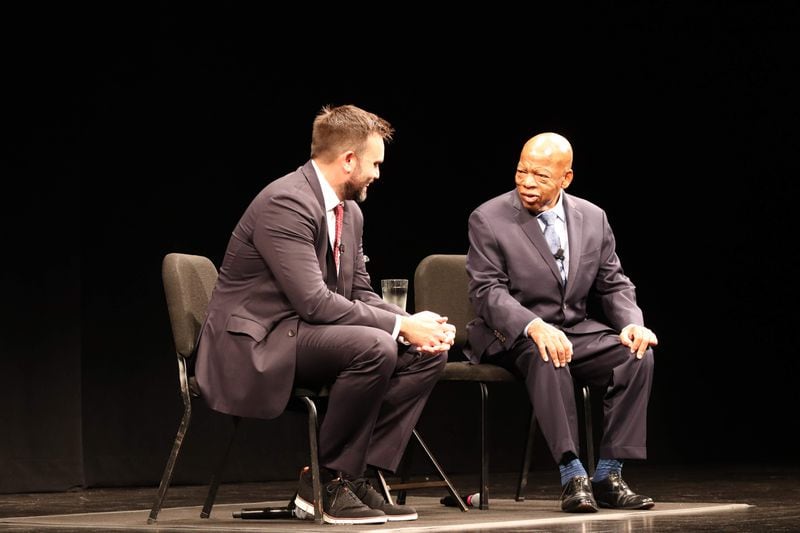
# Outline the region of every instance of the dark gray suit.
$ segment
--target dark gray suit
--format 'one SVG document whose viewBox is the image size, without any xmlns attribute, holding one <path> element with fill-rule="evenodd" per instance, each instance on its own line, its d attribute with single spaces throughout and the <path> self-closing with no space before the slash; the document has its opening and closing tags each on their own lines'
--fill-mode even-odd
<svg viewBox="0 0 800 533">
<path fill-rule="evenodd" d="M 372 289 L 362 253 L 363 214 L 355 201 L 345 201 L 340 270 L 337 276 L 330 245 L 322 192 L 310 160 L 297 170 L 269 184 L 252 201 L 232 233 L 197 348 L 196 375 L 202 393 L 212 408 L 228 414 L 268 419 L 282 414 L 294 385 L 333 384 L 320 433 L 320 465 L 360 476 L 366 463 L 395 471 L 412 431 L 447 358 L 422 356 L 401 346 L 391 336 L 400 309 L 384 302 Z"/>
<path fill-rule="evenodd" d="M 604 400 L 604 432 L 600 458 L 646 458 L 646 413 L 652 380 L 654 357 L 650 349 L 643 359 L 638 359 L 619 341 L 618 333 L 627 324 L 644 324 L 641 310 L 636 303 L 635 288 L 623 271 L 615 251 L 615 240 L 604 211 L 592 203 L 563 192 L 569 244 L 569 267 L 566 287 L 562 286 L 558 267 L 535 216 L 522 207 L 517 191 L 513 190 L 486 202 L 473 211 L 469 220 L 470 247 L 467 256 L 467 268 L 470 279 L 470 297 L 477 316 L 467 327 L 468 339 L 467 355 L 474 362 L 489 362 L 506 366 L 524 377 L 537 419 L 557 463 L 565 452 L 578 453 L 579 441 L 573 377 L 581 382 L 608 388 Z M 551 362 L 543 362 L 533 341 L 523 334 L 526 325 L 538 317 L 562 329 L 573 344 L 573 359 L 566 368 L 555 368 Z M 604 315 L 601 320 L 587 316 L 587 304 L 590 294 L 597 299 Z"/>
</svg>

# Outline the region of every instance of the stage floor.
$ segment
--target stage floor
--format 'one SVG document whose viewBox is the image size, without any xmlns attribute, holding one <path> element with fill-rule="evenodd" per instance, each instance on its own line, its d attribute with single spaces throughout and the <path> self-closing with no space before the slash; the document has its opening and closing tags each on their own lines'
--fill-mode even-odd
<svg viewBox="0 0 800 533">
<path fill-rule="evenodd" d="M 182 531 L 403 531 L 540 531 L 557 532 L 580 531 L 584 533 L 644 531 L 674 532 L 701 531 L 752 532 L 764 531 L 777 532 L 800 531 L 800 467 L 709 466 L 680 468 L 631 465 L 625 468 L 625 478 L 636 491 L 652 496 L 657 502 L 653 510 L 630 512 L 605 510 L 589 515 L 571 515 L 559 511 L 555 472 L 533 471 L 524 503 L 513 500 L 515 478 L 514 474 L 493 474 L 491 488 L 492 500 L 488 511 L 473 509 L 466 513 L 439 504 L 439 498 L 447 493 L 442 489 L 425 489 L 409 492 L 408 503 L 417 507 L 420 517 L 417 521 L 358 526 L 318 525 L 311 521 L 291 520 L 245 520 L 232 518 L 232 513 L 247 507 L 285 504 L 294 490 L 294 482 L 223 484 L 210 519 L 199 519 L 199 511 L 206 490 L 201 486 L 177 486 L 171 487 L 157 524 L 147 525 L 147 518 L 156 487 L 134 488 L 89 489 L 60 493 L 0 495 L 0 532 L 147 531 L 151 532 Z M 466 493 L 477 487 L 477 480 L 468 476 L 453 476 L 454 483 Z"/>
</svg>

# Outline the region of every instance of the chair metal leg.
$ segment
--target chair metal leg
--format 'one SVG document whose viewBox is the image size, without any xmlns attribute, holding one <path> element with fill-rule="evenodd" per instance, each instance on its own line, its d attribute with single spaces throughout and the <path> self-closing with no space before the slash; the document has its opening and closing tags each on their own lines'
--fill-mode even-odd
<svg viewBox="0 0 800 533">
<path fill-rule="evenodd" d="M 184 409 L 183 413 L 172 449 L 162 476 L 155 501 L 151 509 L 147 522 L 151 524 L 155 523 L 164 501 L 174 473 L 174 468 L 186 434 L 188 429 L 191 417 L 191 397 L 189 392 L 186 365 L 184 358 L 178 353 L 178 367 L 179 379 L 181 386 L 181 395 L 184 405 Z"/>
<path fill-rule="evenodd" d="M 515 500 L 516 501 L 520 502 L 525 500 L 524 492 L 528 482 L 528 476 L 532 459 L 533 445 L 534 440 L 537 429 L 537 423 L 535 414 L 532 410 L 528 434 L 526 440 L 523 462 L 520 473 Z"/>
<path fill-rule="evenodd" d="M 590 389 L 588 385 L 582 387 L 585 433 L 587 463 L 586 467 L 590 477 L 593 476 L 596 462 L 594 455 L 593 429 L 592 418 L 592 413 L 590 393 Z"/>
<path fill-rule="evenodd" d="M 320 469 L 318 453 L 318 417 L 316 405 L 312 399 L 306 396 L 301 397 L 308 410 L 308 426 L 309 444 L 311 459 L 312 479 L 312 483 L 314 495 L 314 521 L 318 524 L 323 524 L 322 487 L 320 477 Z"/>
<path fill-rule="evenodd" d="M 390 488 L 381 470 L 377 468 L 377 474 L 382 493 L 384 498 L 389 505 L 395 505 L 393 500 L 390 492 Z M 406 502 L 400 502 L 398 501 L 401 505 Z M 402 491 L 403 493 L 406 491 Z"/>
<path fill-rule="evenodd" d="M 488 487 L 489 465 L 489 455 L 487 439 L 488 431 L 488 388 L 485 383 L 481 382 L 479 384 L 481 392 L 481 405 L 480 409 L 481 415 L 480 443 L 481 449 L 480 491 L 480 503 L 479 508 L 486 511 L 489 507 L 489 492 Z"/>
<path fill-rule="evenodd" d="M 398 490 L 398 494 L 395 500 L 398 504 L 405 504 L 405 498 L 407 489 L 438 487 L 442 486 L 446 487 L 463 512 L 469 510 L 467 506 L 435 457 L 416 429 L 414 429 L 411 433 L 431 464 L 435 469 L 439 477 L 439 481 L 408 481 L 409 477 L 405 468 L 401 476 L 401 481 L 393 486 Z M 391 488 L 386 481 L 382 472 L 378 469 L 378 476 L 382 491 L 385 499 L 390 503 L 393 501 L 390 494 Z M 406 452 L 402 466 L 406 466 L 410 461 L 410 453 L 413 447 L 409 447 Z"/>
<path fill-rule="evenodd" d="M 411 432 L 425 453 L 428 459 L 437 472 L 439 476 L 446 485 L 450 493 L 455 499 L 462 511 L 469 511 L 463 500 L 436 459 L 431 451 L 421 437 L 416 429 Z"/>
<path fill-rule="evenodd" d="M 210 517 L 211 511 L 216 497 L 222 474 L 239 426 L 241 418 L 237 416 L 232 416 L 233 428 L 229 440 L 219 461 L 212 478 L 204 505 L 201 512 L 200 517 L 206 519 Z"/>
</svg>

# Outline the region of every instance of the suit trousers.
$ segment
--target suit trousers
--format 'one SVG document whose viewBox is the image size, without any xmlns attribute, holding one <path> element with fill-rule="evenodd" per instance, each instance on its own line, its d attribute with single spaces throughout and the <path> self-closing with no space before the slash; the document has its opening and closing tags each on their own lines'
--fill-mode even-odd
<svg viewBox="0 0 800 533">
<path fill-rule="evenodd" d="M 356 477 L 362 476 L 368 464 L 392 472 L 397 469 L 413 430 L 447 360 L 447 353 L 435 356 L 425 355 L 398 343 L 389 333 L 373 327 L 350 325 L 323 325 L 301 322 L 298 327 L 296 376 L 295 383 L 299 386 L 330 385 L 330 393 L 319 433 L 319 449 L 320 465 Z"/>
<path fill-rule="evenodd" d="M 565 331 L 573 346 L 573 360 L 565 367 L 555 368 L 551 360 L 544 362 L 535 343 L 528 337 L 520 337 L 509 351 L 490 357 L 484 357 L 483 361 L 504 366 L 524 379 L 537 421 L 556 463 L 560 463 L 564 454 L 570 452 L 579 457 L 579 427 L 575 396 L 575 384 L 607 388 L 603 398 L 603 434 L 599 449 L 599 458 L 628 459 L 645 459 L 647 410 L 653 377 L 654 358 L 652 349 L 648 349 L 642 359 L 637 359 L 628 347 L 621 344 L 618 334 L 609 330 L 574 335 Z"/>
</svg>

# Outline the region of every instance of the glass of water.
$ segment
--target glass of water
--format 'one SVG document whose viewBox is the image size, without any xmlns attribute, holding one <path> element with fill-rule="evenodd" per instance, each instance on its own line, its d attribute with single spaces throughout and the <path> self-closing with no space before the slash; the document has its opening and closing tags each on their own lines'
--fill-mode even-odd
<svg viewBox="0 0 800 533">
<path fill-rule="evenodd" d="M 384 300 L 397 306 L 404 310 L 406 309 L 406 305 L 409 281 L 408 279 L 382 279 L 381 282 L 382 296 Z"/>
</svg>

